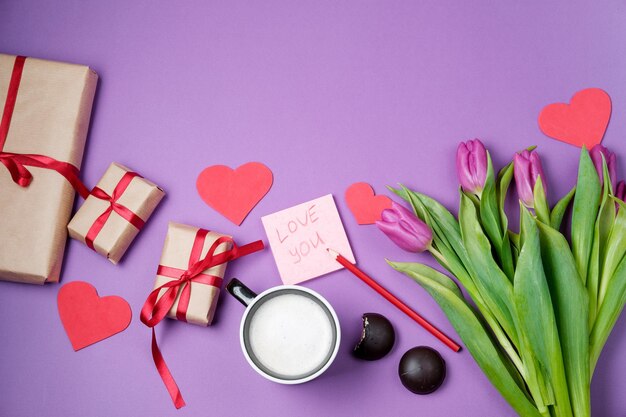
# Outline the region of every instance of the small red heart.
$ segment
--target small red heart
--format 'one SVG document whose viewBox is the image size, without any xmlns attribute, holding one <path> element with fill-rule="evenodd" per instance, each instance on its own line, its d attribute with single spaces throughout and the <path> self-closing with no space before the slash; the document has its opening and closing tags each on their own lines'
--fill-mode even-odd
<svg viewBox="0 0 626 417">
<path fill-rule="evenodd" d="M 99 297 L 95 288 L 87 282 L 75 281 L 62 286 L 58 294 L 58 308 L 60 317 L 74 350 L 76 351 L 116 334 L 126 329 L 130 323 L 132 314 L 128 302 L 118 296 Z"/>
<path fill-rule="evenodd" d="M 345 198 L 349 208 L 355 217 L 358 224 L 361 225 L 372 224 L 381 219 L 381 213 L 385 208 L 390 208 L 392 202 L 389 197 L 382 195 L 375 195 L 373 188 L 368 184 L 364 182 L 359 182 L 351 185 L 345 192 Z"/>
<path fill-rule="evenodd" d="M 570 104 L 558 103 L 549 104 L 542 109 L 538 119 L 540 128 L 544 134 L 550 137 L 579 147 L 585 146 L 589 149 L 601 142 L 608 124 L 611 112 L 611 100 L 609 96 L 604 90 L 596 88 L 588 88 L 578 92 L 572 97 Z"/>
<path fill-rule="evenodd" d="M 208 205 L 239 226 L 249 213 L 268 192 L 273 182 L 273 176 L 271 170 L 263 164 L 258 162 L 249 162 L 234 170 L 227 166 L 221 165 L 210 166 L 202 171 L 198 177 L 196 184 L 199 195 Z"/>
</svg>

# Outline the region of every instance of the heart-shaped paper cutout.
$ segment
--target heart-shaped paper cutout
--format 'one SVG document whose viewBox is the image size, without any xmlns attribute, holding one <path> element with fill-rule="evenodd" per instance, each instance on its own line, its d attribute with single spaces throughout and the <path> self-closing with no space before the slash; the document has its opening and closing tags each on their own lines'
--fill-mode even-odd
<svg viewBox="0 0 626 417">
<path fill-rule="evenodd" d="M 550 137 L 579 147 L 585 146 L 589 149 L 601 142 L 607 127 L 611 113 L 611 100 L 609 96 L 604 90 L 597 88 L 588 88 L 575 93 L 569 104 L 561 103 L 555 103 L 545 106 L 539 116 L 539 126 L 543 133 Z"/>
<path fill-rule="evenodd" d="M 111 296 L 99 297 L 95 288 L 87 282 L 75 281 L 64 285 L 60 288 L 57 299 L 60 318 L 74 350 L 76 351 L 107 338 L 126 329 L 130 323 L 132 314 L 131 309 L 127 301 L 118 296 Z"/>
<path fill-rule="evenodd" d="M 196 184 L 199 195 L 208 205 L 239 226 L 249 213 L 268 192 L 273 182 L 273 176 L 271 170 L 263 164 L 258 162 L 249 162 L 234 170 L 227 166 L 221 165 L 210 166 L 202 171 L 198 177 Z"/>
<path fill-rule="evenodd" d="M 381 213 L 385 208 L 390 208 L 392 202 L 390 198 L 384 195 L 375 195 L 373 188 L 368 184 L 364 182 L 359 182 L 351 185 L 345 192 L 345 198 L 349 208 L 355 217 L 358 224 L 361 225 L 372 224 L 381 219 Z"/>
</svg>

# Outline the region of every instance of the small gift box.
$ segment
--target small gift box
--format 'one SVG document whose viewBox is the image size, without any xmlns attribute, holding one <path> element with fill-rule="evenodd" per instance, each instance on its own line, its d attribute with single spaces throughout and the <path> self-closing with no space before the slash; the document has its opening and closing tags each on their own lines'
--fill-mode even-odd
<svg viewBox="0 0 626 417">
<path fill-rule="evenodd" d="M 40 284 L 59 281 L 67 234 L 66 227 L 70 217 L 76 188 L 82 196 L 88 192 L 78 179 L 78 170 L 81 164 L 98 76 L 86 66 L 0 54 L 0 243 L 0 279 L 20 282 Z"/>
<path fill-rule="evenodd" d="M 165 194 L 158 186 L 118 163 L 112 163 L 68 225 L 69 236 L 83 242 L 92 249 L 106 257 L 114 264 L 118 263 L 144 224 L 148 219 Z"/>
<path fill-rule="evenodd" d="M 207 257 L 210 251 L 212 257 L 228 251 L 232 248 L 232 237 L 186 225 L 171 222 L 169 223 L 154 289 L 160 288 L 165 284 L 178 282 L 181 276 L 195 264 Z M 202 271 L 185 285 L 187 294 L 180 303 L 184 288 L 179 288 L 174 302 L 168 312 L 168 317 L 203 326 L 209 326 L 213 320 L 221 285 L 227 264 L 224 262 Z M 159 294 L 159 300 L 168 289 L 164 287 Z"/>
<path fill-rule="evenodd" d="M 152 354 L 155 365 L 169 393 L 176 408 L 184 407 L 185 403 L 179 390 L 164 360 L 157 343 L 154 327 L 166 316 L 175 319 L 207 327 L 212 322 L 227 262 L 234 260 L 264 249 L 264 243 L 260 240 L 241 246 L 236 246 L 231 237 L 199 228 L 170 222 L 168 229 L 154 287 L 141 310 L 140 321 L 152 329 Z"/>
</svg>

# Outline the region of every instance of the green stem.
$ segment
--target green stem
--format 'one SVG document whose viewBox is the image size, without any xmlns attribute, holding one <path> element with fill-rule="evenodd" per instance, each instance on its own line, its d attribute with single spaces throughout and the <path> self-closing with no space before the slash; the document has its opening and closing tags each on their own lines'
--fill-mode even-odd
<svg viewBox="0 0 626 417">
<path fill-rule="evenodd" d="M 481 313 L 489 325 L 497 340 L 524 380 L 526 380 L 527 372 L 525 366 L 511 342 L 484 303 L 478 292 L 470 295 Z M 445 257 L 431 245 L 428 249 L 431 254 L 439 261 L 446 265 Z"/>
<path fill-rule="evenodd" d="M 486 306 L 482 308 L 478 307 L 483 316 L 488 323 L 498 341 L 524 380 L 526 380 L 527 375 L 527 371 L 515 349 L 508 338 L 492 316 L 491 314 L 485 314 Z"/>
</svg>

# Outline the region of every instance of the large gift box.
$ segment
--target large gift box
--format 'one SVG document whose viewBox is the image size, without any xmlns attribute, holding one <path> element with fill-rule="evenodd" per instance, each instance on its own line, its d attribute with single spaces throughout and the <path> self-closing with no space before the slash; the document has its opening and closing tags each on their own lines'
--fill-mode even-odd
<svg viewBox="0 0 626 417">
<path fill-rule="evenodd" d="M 157 289 L 167 283 L 179 280 L 182 273 L 192 267 L 192 265 L 205 258 L 211 248 L 218 239 L 222 238 L 223 242 L 214 247 L 213 257 L 232 249 L 232 237 L 179 223 L 170 222 L 165 240 L 154 288 Z M 189 299 L 182 313 L 177 313 L 184 288 L 180 288 L 177 292 L 176 298 L 167 315 L 169 317 L 175 319 L 182 319 L 186 322 L 203 326 L 211 325 L 216 308 L 222 280 L 228 263 L 224 262 L 203 271 L 195 279 L 187 282 Z M 163 288 L 159 295 L 159 300 L 168 289 Z"/>
<path fill-rule="evenodd" d="M 113 264 L 117 264 L 165 194 L 158 186 L 122 165 L 113 162 L 67 226 L 70 237 L 81 241 L 95 251 L 108 258 Z"/>
<path fill-rule="evenodd" d="M 0 130 L 0 279 L 40 284 L 59 280 L 67 234 L 66 227 L 70 217 L 75 193 L 69 179 L 76 178 L 82 159 L 98 75 L 85 66 L 0 54 L 0 109 L 2 116 Z"/>
</svg>

